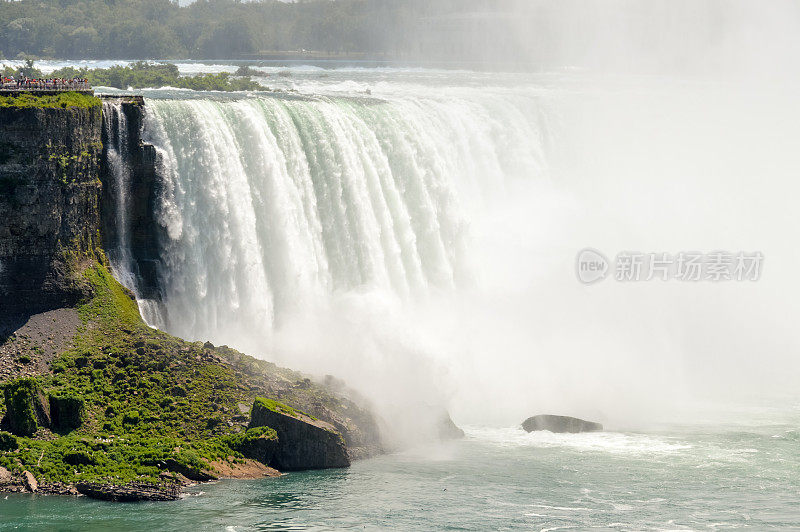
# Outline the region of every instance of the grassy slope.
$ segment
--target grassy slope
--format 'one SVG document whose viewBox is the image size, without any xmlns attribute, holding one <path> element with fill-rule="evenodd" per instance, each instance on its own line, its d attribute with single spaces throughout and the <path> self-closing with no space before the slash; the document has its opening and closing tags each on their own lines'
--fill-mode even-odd
<svg viewBox="0 0 800 532">
<path fill-rule="evenodd" d="M 64 108 L 71 107 L 88 108 L 101 106 L 102 103 L 100 99 L 92 95 L 74 92 L 64 92 L 53 95 L 40 95 L 32 93 L 24 93 L 17 96 L 4 96 L 0 95 L 0 107 L 35 108 Z"/>
<path fill-rule="evenodd" d="M 140 319 L 136 304 L 127 291 L 113 279 L 106 267 L 97 264 L 83 272 L 95 291 L 93 299 L 78 309 L 84 324 L 75 339 L 74 346 L 52 361 L 50 373 L 38 377 L 37 381 L 45 394 L 82 397 L 86 405 L 86 420 L 77 430 L 59 435 L 42 428 L 32 438 L 17 438 L 18 449 L 0 453 L 0 465 L 17 472 L 28 469 L 40 480 L 70 484 L 77 481 L 158 482 L 168 458 L 200 470 L 207 468 L 208 462 L 225 458 L 237 461 L 242 457 L 235 450 L 247 423 L 247 410 L 257 396 L 300 400 L 302 404 L 315 404 L 339 411 L 359 409 L 294 373 L 225 348 L 206 348 L 199 342 L 189 343 L 148 327 Z"/>
</svg>

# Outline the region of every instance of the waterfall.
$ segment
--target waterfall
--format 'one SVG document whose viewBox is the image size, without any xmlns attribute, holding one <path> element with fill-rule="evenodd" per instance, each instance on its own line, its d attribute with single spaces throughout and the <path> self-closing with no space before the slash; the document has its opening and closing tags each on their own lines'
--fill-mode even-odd
<svg viewBox="0 0 800 532">
<path fill-rule="evenodd" d="M 130 290 L 136 292 L 136 283 L 132 260 L 130 230 L 128 218 L 130 210 L 129 198 L 132 160 L 131 162 L 127 118 L 119 101 L 103 101 L 103 108 L 106 162 L 111 179 L 106 183 L 114 204 L 114 243 L 107 250 L 115 277 Z"/>
<path fill-rule="evenodd" d="M 134 164 L 128 118 L 120 101 L 106 100 L 103 103 L 103 112 L 106 162 L 109 176 L 105 185 L 112 200 L 114 213 L 113 228 L 113 243 L 107 249 L 113 273 L 122 284 L 136 295 L 139 309 L 144 320 L 153 327 L 162 328 L 166 326 L 162 319 L 162 312 L 158 301 L 141 297 L 139 273 L 132 249 L 132 239 L 130 218 L 132 209 L 131 195 L 132 191 L 132 171 Z"/>
<path fill-rule="evenodd" d="M 472 273 L 468 261 L 470 213 L 489 196 L 503 190 L 507 178 L 541 174 L 542 158 L 533 97 L 485 96 L 479 101 L 472 99 L 397 98 L 390 101 L 352 98 L 252 98 L 233 101 L 193 100 L 149 100 L 144 136 L 159 149 L 164 190 L 157 214 L 169 237 L 162 244 L 162 286 L 167 330 L 190 339 L 208 338 L 241 346 L 257 346 L 246 339 L 266 338 L 290 316 L 318 309 L 334 295 L 371 293 L 406 301 L 469 284 Z"/>
</svg>

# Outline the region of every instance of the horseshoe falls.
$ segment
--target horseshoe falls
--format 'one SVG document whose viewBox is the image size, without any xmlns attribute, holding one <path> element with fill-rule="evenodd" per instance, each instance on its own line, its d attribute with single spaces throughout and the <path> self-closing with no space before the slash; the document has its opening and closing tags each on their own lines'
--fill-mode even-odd
<svg viewBox="0 0 800 532">
<path fill-rule="evenodd" d="M 759 250 L 769 257 L 795 257 L 795 250 L 765 234 L 782 223 L 777 214 L 791 212 L 788 196 L 756 187 L 748 173 L 779 148 L 751 140 L 749 134 L 768 130 L 775 113 L 797 114 L 785 94 L 733 93 L 722 86 L 580 76 L 457 74 L 455 81 L 429 73 L 400 73 L 346 72 L 322 79 L 300 69 L 287 92 L 246 96 L 193 95 L 165 89 L 147 94 L 143 139 L 157 148 L 160 188 L 155 214 L 161 231 L 160 302 L 139 301 L 150 323 L 183 338 L 223 344 L 314 375 L 333 374 L 370 399 L 387 416 L 412 404 L 443 405 L 462 422 L 513 424 L 533 410 L 554 410 L 636 427 L 655 416 L 671 419 L 736 391 L 739 400 L 763 387 L 741 376 L 771 373 L 748 354 L 757 343 L 772 342 L 775 360 L 783 360 L 781 323 L 758 314 L 760 305 L 792 306 L 778 294 L 797 280 L 779 271 L 757 283 L 680 285 L 649 282 L 627 285 L 611 280 L 589 288 L 576 280 L 574 259 L 587 245 L 613 256 L 620 251 Z M 722 365 L 705 347 L 712 338 L 736 363 Z M 788 386 L 797 364 L 787 362 L 787 372 L 777 377 L 775 390 Z M 737 107 L 750 126 L 747 134 L 736 127 L 729 110 Z M 751 218 L 753 198 L 768 199 L 772 207 Z M 730 185 L 747 192 L 711 201 Z M 746 322 L 753 326 L 732 337 L 723 331 Z M 790 163 L 774 177 L 789 184 Z M 732 149 L 737 157 L 719 160 L 712 154 Z M 724 218 L 732 229 L 724 233 L 717 224 Z"/>
<path fill-rule="evenodd" d="M 431 345 L 404 346 L 396 361 L 387 365 L 381 344 L 393 336 L 386 327 L 399 327 L 412 310 L 474 288 L 476 272 L 470 256 L 474 220 L 513 183 L 546 180 L 547 159 L 543 149 L 548 119 L 538 106 L 536 94 L 468 91 L 460 96 L 373 98 L 360 96 L 265 97 L 224 100 L 202 99 L 148 99 L 144 138 L 157 147 L 163 189 L 156 216 L 163 227 L 160 314 L 153 319 L 178 336 L 227 344 L 318 373 L 320 369 L 364 381 L 376 379 L 353 370 L 372 368 L 388 379 L 392 371 L 429 381 Z M 347 355 L 343 333 L 357 339 Z M 396 394 L 407 394 L 406 377 Z M 439 394 L 432 382 L 425 393 Z M 301 333 L 307 326 L 319 333 Z"/>
</svg>

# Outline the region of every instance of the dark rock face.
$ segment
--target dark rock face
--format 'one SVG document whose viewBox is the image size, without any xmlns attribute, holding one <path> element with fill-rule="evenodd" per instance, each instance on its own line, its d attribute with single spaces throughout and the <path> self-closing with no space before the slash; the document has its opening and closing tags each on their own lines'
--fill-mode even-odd
<svg viewBox="0 0 800 532">
<path fill-rule="evenodd" d="M 7 316 L 17 313 L 38 312 L 72 305 L 92 294 L 88 284 L 77 272 L 77 264 L 95 249 L 99 226 L 99 194 L 101 185 L 98 179 L 101 151 L 101 110 L 100 106 L 87 108 L 44 109 L 40 108 L 0 108 L 0 314 Z"/>
<path fill-rule="evenodd" d="M 342 436 L 329 424 L 274 401 L 258 398 L 254 403 L 251 414 L 250 428 L 259 427 L 269 427 L 275 430 L 278 436 L 278 447 L 269 465 L 283 471 L 349 467 L 350 462 Z"/>
<path fill-rule="evenodd" d="M 234 435 L 229 437 L 228 442 L 232 449 L 242 454 L 245 458 L 249 458 L 258 461 L 265 465 L 269 465 L 272 461 L 278 449 L 278 438 L 276 433 L 273 429 L 266 427 L 249 428 L 245 433 Z"/>
<path fill-rule="evenodd" d="M 109 484 L 93 483 L 78 483 L 76 486 L 78 492 L 88 497 L 101 500 L 117 502 L 152 501 L 171 501 L 180 499 L 180 484 L 176 484 L 157 485 L 141 483 L 121 486 Z"/>
<path fill-rule="evenodd" d="M 598 431 L 604 430 L 602 424 L 583 420 L 578 418 L 554 415 L 538 415 L 526 419 L 522 424 L 523 429 L 528 432 L 545 430 L 556 433 L 574 433 Z"/>
</svg>

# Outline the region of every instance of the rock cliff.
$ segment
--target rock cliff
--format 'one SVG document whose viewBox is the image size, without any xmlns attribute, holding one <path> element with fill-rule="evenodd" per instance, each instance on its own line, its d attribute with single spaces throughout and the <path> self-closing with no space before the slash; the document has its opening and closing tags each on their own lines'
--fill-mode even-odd
<svg viewBox="0 0 800 532">
<path fill-rule="evenodd" d="M 7 319 L 11 316 L 73 305 L 80 300 L 90 296 L 90 287 L 77 272 L 93 253 L 99 237 L 99 206 L 102 116 L 100 103 L 97 99 L 96 104 L 82 107 L 52 108 L 30 108 L 0 107 L 0 221 L 0 305 L 0 314 Z"/>
</svg>

